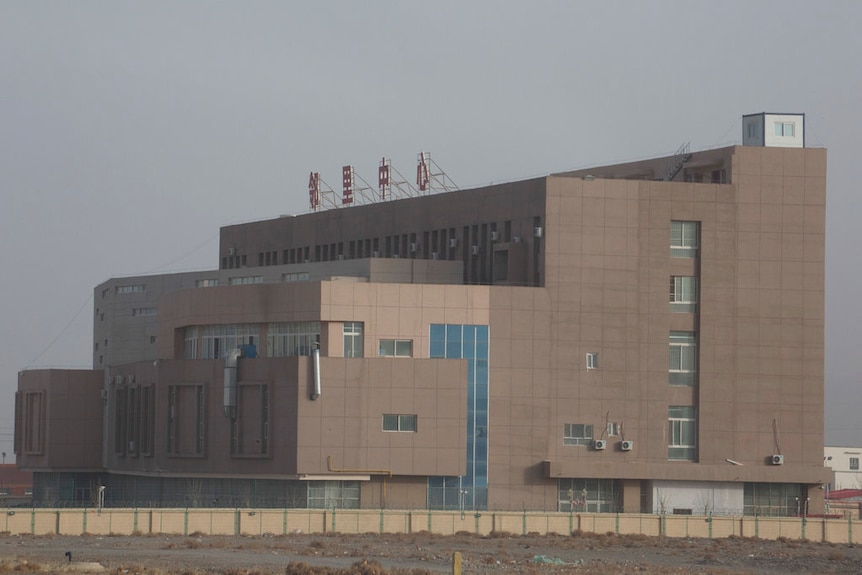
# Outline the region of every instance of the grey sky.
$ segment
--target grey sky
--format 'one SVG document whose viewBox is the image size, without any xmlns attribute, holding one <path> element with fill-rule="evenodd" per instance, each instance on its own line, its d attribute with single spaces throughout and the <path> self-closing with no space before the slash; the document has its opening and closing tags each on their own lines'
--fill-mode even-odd
<svg viewBox="0 0 862 575">
<path fill-rule="evenodd" d="M 862 165 L 858 158 L 862 112 L 862 48 L 857 29 L 862 17 L 861 2 L 403 2 L 41 2 L 0 0 L 0 264 L 3 280 L 0 284 L 0 448 L 12 459 L 13 401 L 18 371 L 27 367 L 90 367 L 93 287 L 112 276 L 216 268 L 218 226 L 307 211 L 307 174 L 314 169 L 335 188 L 345 163 L 370 182 L 384 154 L 404 175 L 412 175 L 417 152 L 426 150 L 461 188 L 588 166 L 670 153 L 687 140 L 697 149 L 740 143 L 742 114 L 766 111 L 806 113 L 808 145 L 829 147 L 827 235 L 827 443 L 862 445 L 862 398 L 857 390 L 862 367 L 860 341 L 862 270 L 859 261 Z"/>
</svg>

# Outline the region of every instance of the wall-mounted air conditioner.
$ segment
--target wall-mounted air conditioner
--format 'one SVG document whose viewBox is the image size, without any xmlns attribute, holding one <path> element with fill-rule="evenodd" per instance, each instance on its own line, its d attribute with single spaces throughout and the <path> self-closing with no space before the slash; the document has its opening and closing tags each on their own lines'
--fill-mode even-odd
<svg viewBox="0 0 862 575">
<path fill-rule="evenodd" d="M 629 440 L 625 440 L 620 442 L 620 447 L 622 451 L 630 451 L 633 449 L 634 443 L 633 441 Z"/>
<path fill-rule="evenodd" d="M 448 244 L 450 248 L 454 248 L 457 247 L 458 243 L 458 242 L 457 238 L 450 238 L 448 242 Z"/>
<path fill-rule="evenodd" d="M 437 252 L 431 252 L 431 258 L 432 260 L 436 260 L 439 259 L 439 253 Z"/>
<path fill-rule="evenodd" d="M 229 248 L 228 251 L 228 255 L 230 256 L 234 256 L 236 253 L 236 249 L 234 248 Z"/>
<path fill-rule="evenodd" d="M 409 246 L 409 251 L 412 253 L 414 253 L 418 251 L 418 244 L 416 243 L 410 243 Z"/>
<path fill-rule="evenodd" d="M 490 240 L 493 241 L 497 241 L 499 238 L 499 233 L 496 231 L 491 231 L 490 234 Z"/>
<path fill-rule="evenodd" d="M 132 375 L 127 375 L 126 378 L 127 384 L 129 384 L 130 385 L 135 383 L 135 375 L 131 374 Z"/>
<path fill-rule="evenodd" d="M 337 260 L 339 261 L 343 261 L 344 259 L 344 255 L 342 254 L 338 254 L 337 256 Z"/>
<path fill-rule="evenodd" d="M 539 238 L 543 237 L 543 227 L 541 226 L 538 226 L 534 227 L 533 232 L 534 237 Z"/>
<path fill-rule="evenodd" d="M 598 439 L 594 441 L 592 446 L 594 450 L 602 450 L 606 449 L 606 440 L 602 439 Z"/>
<path fill-rule="evenodd" d="M 106 389 L 101 389 L 100 391 L 100 395 L 102 400 L 107 400 L 108 398 L 108 390 Z"/>
<path fill-rule="evenodd" d="M 471 254 L 474 255 L 478 255 L 480 252 L 480 246 L 478 245 L 475 245 L 471 246 Z"/>
<path fill-rule="evenodd" d="M 372 257 L 376 258 L 380 257 L 380 252 L 378 251 L 374 251 L 372 255 Z"/>
<path fill-rule="evenodd" d="M 783 465 L 784 461 L 784 456 L 780 454 L 775 454 L 771 456 L 771 461 L 772 465 Z"/>
<path fill-rule="evenodd" d="M 522 243 L 523 240 L 521 236 L 514 236 L 512 239 L 513 243 L 518 244 Z"/>
</svg>

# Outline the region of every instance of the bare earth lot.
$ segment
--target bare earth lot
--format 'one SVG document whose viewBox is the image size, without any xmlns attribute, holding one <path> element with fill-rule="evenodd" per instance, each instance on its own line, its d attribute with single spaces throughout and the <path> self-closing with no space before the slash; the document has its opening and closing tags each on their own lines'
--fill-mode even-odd
<svg viewBox="0 0 862 575">
<path fill-rule="evenodd" d="M 368 575 L 450 573 L 454 551 L 462 552 L 464 574 L 517 573 L 540 574 L 564 573 L 585 574 L 666 574 L 677 573 L 722 574 L 786 574 L 862 573 L 862 546 L 829 544 L 790 540 L 771 541 L 743 538 L 708 540 L 584 534 L 569 536 L 518 536 L 500 533 L 487 537 L 465 534 L 445 537 L 423 533 L 399 535 L 315 535 L 299 533 L 285 536 L 261 537 L 205 536 L 26 536 L 0 535 L 0 573 L 56 572 L 102 572 L 121 574 L 150 573 L 159 575 L 214 573 L 230 575 L 356 573 Z M 66 561 L 65 552 L 72 552 L 72 563 Z"/>
</svg>

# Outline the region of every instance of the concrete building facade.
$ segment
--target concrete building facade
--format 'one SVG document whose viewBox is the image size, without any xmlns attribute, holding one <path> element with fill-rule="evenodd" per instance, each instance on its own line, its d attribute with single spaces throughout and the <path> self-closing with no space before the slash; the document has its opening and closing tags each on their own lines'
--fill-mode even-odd
<svg viewBox="0 0 862 575">
<path fill-rule="evenodd" d="M 22 371 L 16 403 L 16 451 L 20 467 L 34 471 L 34 502 L 45 505 L 92 497 L 92 485 L 105 485 L 108 504 L 469 509 L 792 515 L 801 496 L 820 511 L 830 471 L 823 466 L 823 371 L 826 151 L 820 148 L 751 146 L 729 147 L 465 190 L 222 227 L 218 268 L 209 272 L 114 279 L 96 287 L 92 372 Z M 56 423 L 70 425 L 88 433 L 64 433 Z"/>
</svg>

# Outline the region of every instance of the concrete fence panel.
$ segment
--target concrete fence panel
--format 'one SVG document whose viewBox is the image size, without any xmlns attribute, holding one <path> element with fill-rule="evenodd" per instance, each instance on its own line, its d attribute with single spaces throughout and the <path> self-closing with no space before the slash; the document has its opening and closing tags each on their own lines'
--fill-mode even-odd
<svg viewBox="0 0 862 575">
<path fill-rule="evenodd" d="M 7 534 L 60 535 L 96 534 L 101 535 L 161 534 L 184 535 L 287 535 L 301 533 L 405 533 L 428 532 L 441 535 L 451 535 L 462 532 L 485 536 L 495 533 L 554 535 L 568 535 L 577 531 L 585 533 L 703 538 L 750 537 L 775 540 L 780 538 L 850 544 L 862 543 L 862 520 L 783 517 L 698 516 L 635 514 L 504 512 L 461 513 L 456 511 L 276 509 L 112 509 L 7 509 L 0 520 L 0 530 Z"/>
</svg>

